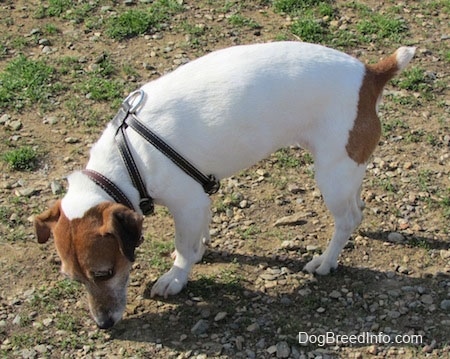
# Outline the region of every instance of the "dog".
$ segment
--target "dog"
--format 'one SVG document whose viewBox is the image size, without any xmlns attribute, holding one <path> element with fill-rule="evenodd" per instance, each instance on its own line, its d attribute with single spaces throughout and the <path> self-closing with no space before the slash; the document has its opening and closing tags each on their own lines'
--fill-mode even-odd
<svg viewBox="0 0 450 359">
<path fill-rule="evenodd" d="M 203 173 L 212 173 L 219 180 L 249 167 L 282 147 L 297 144 L 310 151 L 314 159 L 315 178 L 327 207 L 334 217 L 334 234 L 326 250 L 306 264 L 304 270 L 324 276 L 337 267 L 338 256 L 354 230 L 361 223 L 364 204 L 360 198 L 361 186 L 367 163 L 380 138 L 381 128 L 377 110 L 385 84 L 409 64 L 415 52 L 415 47 L 402 47 L 376 64 L 366 65 L 350 55 L 320 45 L 290 41 L 237 46 L 213 52 L 180 67 L 174 71 L 144 85 L 141 89 L 145 99 L 135 115 Z M 53 233 L 56 248 L 62 262 L 61 272 L 85 285 L 91 313 L 99 328 L 109 328 L 121 319 L 126 305 L 127 286 L 135 251 L 141 240 L 143 216 L 138 206 L 140 196 L 127 173 L 114 139 L 116 130 L 110 123 L 92 149 L 86 168 L 97 171 L 119 187 L 135 208 L 116 203 L 109 194 L 79 170 L 68 176 L 69 187 L 66 195 L 43 213 L 35 217 L 34 224 L 38 242 L 45 243 Z M 210 198 L 198 182 L 132 129 L 127 129 L 127 135 L 137 168 L 143 175 L 146 189 L 156 205 L 166 206 L 173 216 L 175 224 L 175 258 L 172 268 L 158 279 L 150 294 L 165 297 L 179 293 L 187 283 L 192 266 L 201 259 L 209 240 Z"/>
</svg>

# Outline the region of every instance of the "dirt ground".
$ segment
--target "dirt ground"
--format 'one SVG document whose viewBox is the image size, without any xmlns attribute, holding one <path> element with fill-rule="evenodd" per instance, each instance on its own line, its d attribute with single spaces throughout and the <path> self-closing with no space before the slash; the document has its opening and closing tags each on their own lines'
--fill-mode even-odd
<svg viewBox="0 0 450 359">
<path fill-rule="evenodd" d="M 408 72 L 388 84 L 380 114 L 384 134 L 369 164 L 363 187 L 364 219 L 340 257 L 338 271 L 323 277 L 302 273 L 303 266 L 326 247 L 332 233 L 332 219 L 313 180 L 313 158 L 302 149 L 294 147 L 280 150 L 264 161 L 222 182 L 222 189 L 213 198 L 212 242 L 201 263 L 196 265 L 186 288 L 177 296 L 167 299 L 149 297 L 152 284 L 170 265 L 174 229 L 170 214 L 162 207 L 145 220 L 145 242 L 138 248 L 129 286 L 127 310 L 122 321 L 109 331 L 98 330 L 89 314 L 84 288 L 62 277 L 53 243 L 37 244 L 31 218 L 45 209 L 49 201 L 63 196 L 66 175 L 86 165 L 90 148 L 116 111 L 122 98 L 130 91 L 210 51 L 234 45 L 279 40 L 302 40 L 290 30 L 298 18 L 276 10 L 275 1 L 178 1 L 181 9 L 144 34 L 117 41 L 107 35 L 108 18 L 132 9 L 147 9 L 153 1 L 79 1 L 56 16 L 48 14 L 53 2 L 0 0 L 0 72 L 7 73 L 9 64 L 20 55 L 55 68 L 50 86 L 59 85 L 45 100 L 18 105 L 22 95 L 18 92 L 0 111 L 0 154 L 28 145 L 37 150 L 37 165 L 30 171 L 15 170 L 2 160 L 0 184 L 0 356 L 6 358 L 118 357 L 161 358 L 450 358 L 450 187 L 449 6 L 443 1 L 330 2 L 335 12 L 319 19 L 336 34 L 361 31 L 362 4 L 373 13 L 401 19 L 406 27 L 397 39 L 381 39 L 381 30 L 371 41 L 323 42 L 372 63 L 404 44 L 418 47 Z M 83 87 L 93 73 L 101 73 L 121 90 L 115 98 L 99 99 Z M 289 224 L 275 224 L 287 216 Z M 414 74 L 416 68 L 420 79 L 411 80 Z M 328 334 L 329 342 L 320 343 Z"/>
</svg>

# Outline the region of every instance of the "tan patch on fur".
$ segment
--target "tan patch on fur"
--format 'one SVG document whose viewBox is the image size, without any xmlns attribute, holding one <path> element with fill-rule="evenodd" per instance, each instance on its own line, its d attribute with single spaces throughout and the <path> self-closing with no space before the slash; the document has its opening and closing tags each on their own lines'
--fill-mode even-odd
<svg viewBox="0 0 450 359">
<path fill-rule="evenodd" d="M 376 64 L 370 65 L 366 65 L 366 70 L 359 93 L 359 98 L 356 118 L 352 130 L 350 131 L 346 149 L 349 157 L 359 164 L 366 163 L 378 144 L 379 139 L 381 135 L 381 124 L 377 115 L 376 110 L 377 99 L 381 94 L 386 83 L 395 75 L 398 70 L 395 52 L 394 54 Z"/>
</svg>

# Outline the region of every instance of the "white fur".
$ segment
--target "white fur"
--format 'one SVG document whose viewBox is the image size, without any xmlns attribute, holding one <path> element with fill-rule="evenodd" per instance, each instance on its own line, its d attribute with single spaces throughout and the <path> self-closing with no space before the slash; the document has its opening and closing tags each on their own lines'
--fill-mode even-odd
<svg viewBox="0 0 450 359">
<path fill-rule="evenodd" d="M 414 56 L 416 49 L 416 47 L 404 47 L 404 46 L 397 49 L 396 54 L 396 59 L 398 68 L 398 72 L 399 72 L 405 68 Z"/>
<path fill-rule="evenodd" d="M 306 265 L 307 271 L 325 274 L 337 266 L 337 258 L 353 230 L 362 218 L 359 193 L 365 167 L 349 158 L 345 147 L 357 113 L 358 95 L 365 71 L 364 65 L 353 57 L 322 46 L 293 42 L 276 43 L 233 47 L 212 53 L 181 67 L 175 71 L 143 86 L 145 101 L 137 116 L 205 174 L 212 174 L 221 179 L 252 165 L 281 147 L 297 144 L 311 151 L 315 160 L 316 179 L 327 205 L 335 219 L 335 231 L 332 241 L 324 253 Z M 136 161 L 145 180 L 150 194 L 156 202 L 167 206 L 173 215 L 176 229 L 176 256 L 173 268 L 158 280 L 151 294 L 165 296 L 178 293 L 186 283 L 193 264 L 201 259 L 204 249 L 203 242 L 209 240 L 210 200 L 201 186 L 133 131 L 128 130 Z M 137 207 L 138 193 L 132 186 L 114 142 L 112 128 L 108 127 L 100 139 L 92 149 L 88 167 L 99 171 L 118 184 Z M 69 219 L 81 216 L 88 208 L 110 198 L 101 190 L 78 174 L 70 177 L 69 191 L 61 204 Z M 399 61 L 406 64 L 410 51 L 403 50 L 398 53 Z"/>
</svg>

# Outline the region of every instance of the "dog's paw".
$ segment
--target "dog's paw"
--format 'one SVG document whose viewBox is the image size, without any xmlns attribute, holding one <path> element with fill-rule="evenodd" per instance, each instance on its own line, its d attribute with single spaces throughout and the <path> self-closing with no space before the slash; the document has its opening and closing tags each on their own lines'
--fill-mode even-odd
<svg viewBox="0 0 450 359">
<path fill-rule="evenodd" d="M 187 283 L 188 279 L 188 273 L 180 268 L 175 266 L 173 266 L 169 271 L 159 278 L 152 288 L 151 293 L 152 298 L 157 295 L 166 298 L 170 295 L 175 295 L 179 293 L 184 287 Z"/>
<path fill-rule="evenodd" d="M 326 275 L 330 273 L 330 271 L 335 270 L 338 266 L 337 262 L 335 263 L 331 263 L 325 260 L 324 256 L 322 255 L 321 255 L 314 258 L 304 266 L 303 270 L 308 272 L 311 273 L 315 273 L 321 275 Z"/>
</svg>

